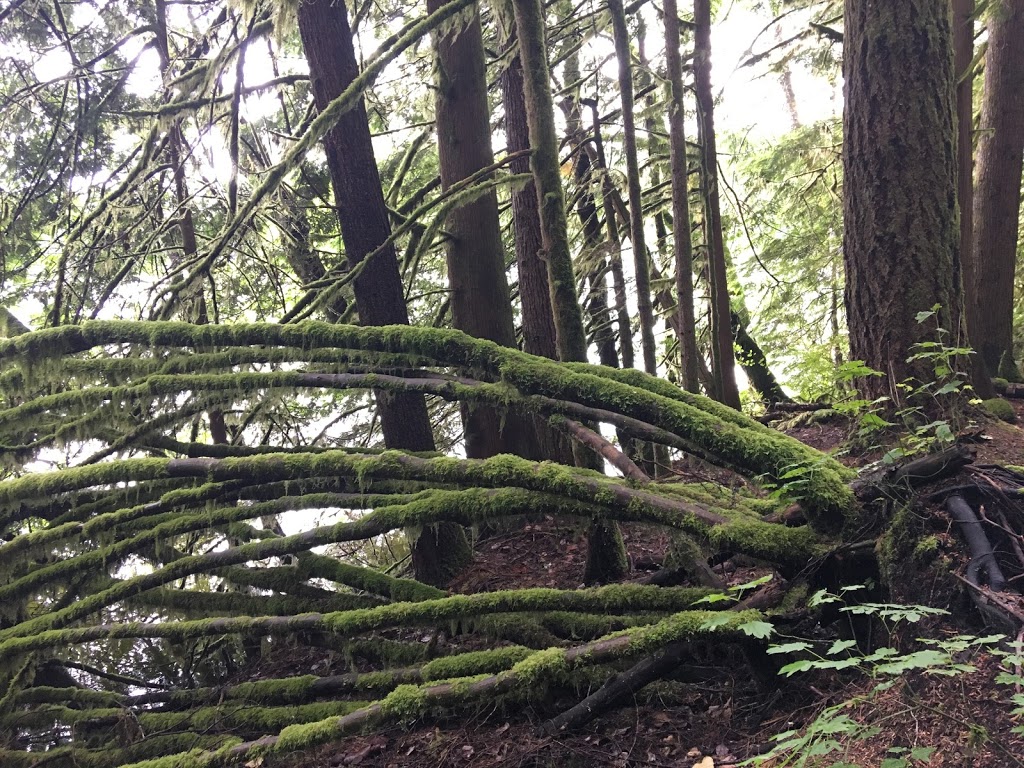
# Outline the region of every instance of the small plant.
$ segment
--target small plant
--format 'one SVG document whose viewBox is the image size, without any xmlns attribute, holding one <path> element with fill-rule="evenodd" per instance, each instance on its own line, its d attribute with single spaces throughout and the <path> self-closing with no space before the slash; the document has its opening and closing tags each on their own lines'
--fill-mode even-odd
<svg viewBox="0 0 1024 768">
<path fill-rule="evenodd" d="M 958 368 L 958 364 L 974 353 L 972 349 L 946 343 L 950 332 L 938 325 L 938 312 L 942 305 L 934 305 L 931 310 L 917 313 L 916 320 L 920 325 L 935 320 L 935 340 L 915 343 L 907 362 L 927 362 L 931 368 L 932 378 L 926 381 L 907 379 L 894 385 L 894 397 L 883 397 L 871 400 L 854 397 L 834 404 L 837 412 L 856 418 L 857 423 L 856 440 L 867 444 L 885 434 L 899 433 L 898 443 L 883 456 L 883 462 L 891 464 L 902 458 L 946 447 L 954 442 L 965 415 L 966 396 L 971 392 L 967 374 Z M 838 368 L 837 382 L 850 386 L 856 379 L 885 375 L 858 361 L 848 361 Z M 941 414 L 940 418 L 930 418 L 930 414 Z"/>
<path fill-rule="evenodd" d="M 827 647 L 805 640 L 797 639 L 769 647 L 768 654 L 798 654 L 803 657 L 782 667 L 779 673 L 786 676 L 820 670 L 856 670 L 877 682 L 869 691 L 826 708 L 803 730 L 790 730 L 775 736 L 776 743 L 770 751 L 744 762 L 749 766 L 820 766 L 824 768 L 862 768 L 847 760 L 850 745 L 881 733 L 878 724 L 860 722 L 850 715 L 854 709 L 870 702 L 897 684 L 905 674 L 912 672 L 945 676 L 959 676 L 973 673 L 976 667 L 962 661 L 966 653 L 982 649 L 1000 658 L 1002 671 L 995 682 L 1013 687 L 1011 715 L 1024 717 L 1024 676 L 1021 672 L 1024 659 L 1020 640 L 1006 648 L 1000 645 L 1006 640 L 1004 635 L 975 636 L 959 635 L 941 640 L 919 638 L 917 650 L 905 652 L 886 646 L 868 654 L 857 653 L 855 640 L 836 640 Z M 853 585 L 833 594 L 823 590 L 812 596 L 808 603 L 811 608 L 842 602 L 841 612 L 853 615 L 868 615 L 881 622 L 890 635 L 901 626 L 916 624 L 926 616 L 945 615 L 947 611 L 926 606 L 873 603 L 847 604 L 846 596 L 867 586 Z M 892 746 L 880 764 L 881 768 L 912 768 L 926 765 L 936 748 L 929 746 Z M 978 746 L 989 739 L 989 734 L 979 724 L 969 724 Z M 1024 726 L 1016 726 L 1013 733 L 1024 733 Z"/>
</svg>

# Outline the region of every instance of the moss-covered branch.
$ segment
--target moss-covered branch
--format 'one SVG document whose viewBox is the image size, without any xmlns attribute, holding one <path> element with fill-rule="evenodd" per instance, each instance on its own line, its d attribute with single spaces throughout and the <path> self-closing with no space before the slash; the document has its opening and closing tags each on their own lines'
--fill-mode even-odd
<svg viewBox="0 0 1024 768">
<path fill-rule="evenodd" d="M 531 654 L 507 671 L 495 675 L 464 677 L 432 685 L 402 685 L 379 702 L 347 715 L 304 725 L 290 726 L 276 735 L 206 753 L 195 751 L 139 763 L 125 768 L 204 768 L 233 765 L 259 755 L 287 753 L 326 743 L 389 721 L 399 721 L 420 717 L 437 708 L 468 704 L 484 696 L 501 698 L 507 702 L 530 700 L 542 695 L 547 685 L 564 680 L 577 669 L 606 661 L 653 652 L 669 643 L 713 635 L 724 640 L 743 636 L 740 627 L 761 617 L 757 612 L 747 611 L 732 615 L 712 629 L 706 623 L 712 614 L 698 610 L 675 614 L 655 625 L 622 632 L 585 645 L 567 649 L 553 648 Z"/>
<path fill-rule="evenodd" d="M 195 326 L 179 323 L 135 323 L 109 322 L 45 330 L 0 342 L 0 357 L 32 364 L 109 343 L 133 343 L 156 349 L 267 346 L 349 350 L 416 355 L 422 360 L 496 375 L 524 396 L 542 396 L 616 412 L 663 429 L 752 474 L 765 474 L 776 479 L 796 467 L 806 467 L 799 490 L 811 517 L 826 528 L 836 528 L 854 501 L 846 485 L 850 473 L 837 463 L 790 438 L 771 431 L 743 415 L 638 372 L 618 371 L 580 364 L 569 368 L 452 331 L 398 326 L 369 328 L 311 323 L 289 326 L 257 325 L 221 326 Z"/>
<path fill-rule="evenodd" d="M 110 624 L 49 630 L 43 628 L 61 623 L 44 616 L 0 633 L 0 660 L 40 650 L 101 640 L 127 638 L 164 638 L 177 641 L 235 633 L 246 635 L 284 635 L 312 631 L 327 632 L 339 637 L 352 637 L 365 632 L 396 626 L 430 625 L 498 613 L 557 611 L 600 612 L 615 613 L 630 610 L 681 610 L 707 594 L 708 590 L 681 588 L 664 589 L 652 586 L 616 585 L 589 590 L 565 591 L 550 589 L 518 590 L 449 597 L 412 603 L 397 603 L 377 607 L 323 614 L 307 614 L 283 617 L 274 616 L 222 618 L 194 621 Z M 62 617 L 66 623 L 71 614 Z"/>
</svg>

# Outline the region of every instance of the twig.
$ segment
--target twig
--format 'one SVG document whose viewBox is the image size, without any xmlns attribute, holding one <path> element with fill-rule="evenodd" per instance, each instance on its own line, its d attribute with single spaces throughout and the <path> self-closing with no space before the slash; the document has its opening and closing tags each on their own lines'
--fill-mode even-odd
<svg viewBox="0 0 1024 768">
<path fill-rule="evenodd" d="M 567 434 L 575 440 L 604 458 L 623 474 L 626 478 L 644 483 L 650 483 L 650 477 L 640 469 L 630 457 L 617 448 L 600 434 L 578 422 L 561 416 L 553 416 L 548 420 L 551 425 Z"/>
</svg>

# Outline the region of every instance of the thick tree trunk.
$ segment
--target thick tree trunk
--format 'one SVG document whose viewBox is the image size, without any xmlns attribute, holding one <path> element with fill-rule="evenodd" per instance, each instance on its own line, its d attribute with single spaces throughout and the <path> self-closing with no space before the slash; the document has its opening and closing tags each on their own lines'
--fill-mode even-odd
<svg viewBox="0 0 1024 768">
<path fill-rule="evenodd" d="M 695 41 L 694 68 L 705 199 L 705 232 L 711 300 L 711 356 L 716 399 L 725 404 L 738 409 L 740 405 L 739 394 L 735 378 L 733 340 L 730 326 L 731 314 L 721 217 L 717 162 L 717 152 L 714 122 L 714 101 L 711 82 L 710 0 L 694 0 Z"/>
<path fill-rule="evenodd" d="M 685 131 L 684 92 L 680 47 L 680 26 L 676 0 L 665 0 L 664 7 L 667 76 L 670 86 L 669 126 L 672 184 L 672 206 L 674 227 L 673 244 L 677 298 L 677 330 L 681 357 L 680 366 L 683 388 L 694 393 L 699 391 L 698 350 L 695 329 L 692 235 L 689 201 L 688 164 Z"/>
<path fill-rule="evenodd" d="M 985 60 L 985 84 L 982 104 L 977 159 L 977 187 L 974 202 L 974 318 L 975 342 L 989 374 L 996 375 L 1004 356 L 1013 361 L 1012 335 L 1013 294 L 1021 196 L 1022 162 L 1024 155 L 1024 5 L 1018 0 L 993 2 L 989 27 L 988 49 Z"/>
<path fill-rule="evenodd" d="M 445 244 L 453 326 L 475 337 L 488 339 L 507 347 L 516 347 L 512 307 L 506 275 L 496 193 L 492 190 L 452 210 L 445 223 L 449 237 Z M 490 138 L 490 122 L 483 42 L 478 10 L 474 7 L 466 24 L 435 37 L 438 78 L 436 94 L 436 118 L 440 174 L 443 191 L 495 163 Z M 531 425 L 519 414 L 503 415 L 491 408 L 462 407 L 467 457 L 484 458 L 502 453 L 535 454 L 535 448 Z M 444 5 L 444 0 L 427 0 L 429 13 Z"/>
<path fill-rule="evenodd" d="M 630 39 L 622 0 L 608 0 L 608 6 L 611 17 L 616 54 L 618 61 L 618 77 L 623 125 L 623 135 L 630 217 L 630 238 L 634 255 L 636 296 L 645 371 L 653 375 L 657 374 L 657 358 L 654 334 L 654 320 L 651 294 L 649 258 L 645 241 L 642 207 L 642 195 L 634 114 L 633 109 L 634 95 Z"/>
<path fill-rule="evenodd" d="M 390 236 L 390 225 L 371 140 L 364 103 L 361 99 L 357 107 L 344 114 L 324 140 L 347 261 L 353 268 Z M 298 5 L 299 28 L 308 61 L 315 104 L 321 111 L 344 90 L 359 74 L 345 5 L 333 0 L 306 0 Z M 366 264 L 353 285 L 361 325 L 409 324 L 409 319 L 394 246 L 390 246 Z M 375 393 L 386 446 L 417 451 L 434 450 L 433 435 L 423 395 L 415 393 Z M 413 566 L 418 579 L 440 585 L 472 556 L 461 528 L 452 524 L 442 524 L 422 532 L 413 545 Z"/>
<path fill-rule="evenodd" d="M 954 72 L 957 79 L 956 91 L 958 174 L 958 205 L 960 216 L 959 238 L 961 275 L 964 290 L 965 322 L 971 346 L 976 350 L 980 348 L 975 306 L 977 293 L 973 247 L 974 226 L 973 209 L 974 200 L 973 155 L 974 18 L 975 0 L 953 0 L 954 44 Z M 987 400 L 996 396 L 989 373 L 980 354 L 976 353 L 970 359 L 972 384 L 978 397 Z"/>
<path fill-rule="evenodd" d="M 961 290 L 956 283 L 959 235 L 957 227 L 955 107 L 950 4 L 925 0 L 904 0 L 898 3 L 846 0 L 845 33 L 844 192 L 846 300 L 851 356 L 888 375 L 867 378 L 861 383 L 867 397 L 890 396 L 898 404 L 902 395 L 896 386 L 911 376 L 924 383 L 935 378 L 931 363 L 925 360 L 908 362 L 914 343 L 935 340 L 935 326 L 917 323 L 916 314 L 940 304 L 940 327 L 957 330 L 961 312 Z"/>
</svg>

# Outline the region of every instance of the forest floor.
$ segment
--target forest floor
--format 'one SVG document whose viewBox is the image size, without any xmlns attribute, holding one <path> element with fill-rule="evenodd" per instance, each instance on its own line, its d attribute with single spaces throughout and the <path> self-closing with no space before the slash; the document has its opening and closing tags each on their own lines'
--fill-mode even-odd
<svg viewBox="0 0 1024 768">
<path fill-rule="evenodd" d="M 883 764 L 893 748 L 933 748 L 928 758 L 905 763 L 908 768 L 1024 766 L 1024 737 L 1010 732 L 1022 719 L 1011 717 L 1013 687 L 995 683 L 1000 667 L 998 659 L 983 651 L 957 657 L 977 670 L 954 676 L 906 674 L 889 690 L 867 698 L 878 681 L 857 673 L 816 672 L 759 680 L 742 658 L 711 657 L 685 681 L 666 681 L 647 687 L 634 700 L 572 732 L 551 735 L 542 728 L 547 720 L 578 702 L 589 691 L 553 692 L 544 705 L 504 711 L 491 702 L 480 705 L 468 718 L 391 726 L 371 735 L 350 738 L 298 755 L 257 763 L 268 768 L 424 768 L 442 766 L 533 768 L 592 768 L 599 766 L 663 768 L 710 768 L 736 765 L 771 748 L 778 733 L 805 728 L 827 707 L 850 701 L 846 714 L 857 723 L 875 727 L 866 739 L 842 740 L 845 750 L 805 765 L 900 768 L 898 763 Z M 465 593 L 529 587 L 582 587 L 586 549 L 584 531 L 571 525 L 547 518 L 478 543 L 474 562 L 449 585 L 450 591 Z M 1024 401 L 1016 400 L 1018 426 L 986 420 L 976 432 L 976 464 L 1024 464 Z M 912 627 L 913 637 L 948 638 L 959 634 L 984 635 L 992 631 L 963 596 L 950 597 L 950 614 Z M 659 566 L 670 540 L 663 530 L 628 524 L 623 532 L 637 582 Z M 788 429 L 792 435 L 821 450 L 831 451 L 848 441 L 850 425 L 831 421 Z M 285 664 L 293 673 L 333 674 L 348 671 L 342 655 L 316 650 L 310 658 L 264 659 L 267 667 Z M 961 542 L 941 507 L 923 508 L 942 547 L 963 570 L 966 562 Z M 727 562 L 718 571 L 731 584 L 743 584 L 766 573 L 752 562 L 735 567 Z M 722 480 L 692 469 L 678 468 L 688 482 Z M 877 457 L 877 453 L 842 459 L 853 466 L 863 464 Z"/>
</svg>

